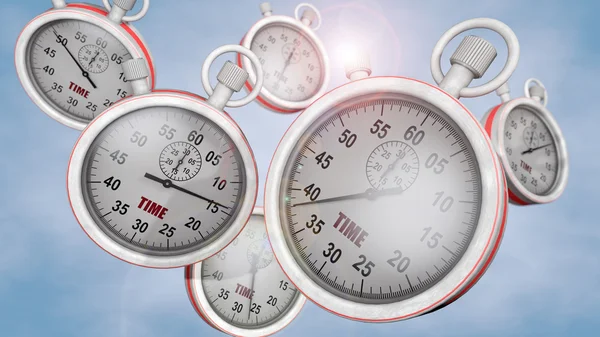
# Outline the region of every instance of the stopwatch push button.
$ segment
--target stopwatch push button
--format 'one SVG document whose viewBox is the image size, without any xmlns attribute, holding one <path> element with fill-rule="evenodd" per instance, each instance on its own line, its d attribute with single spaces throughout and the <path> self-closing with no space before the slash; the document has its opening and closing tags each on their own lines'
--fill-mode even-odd
<svg viewBox="0 0 600 337">
<path fill-rule="evenodd" d="M 314 22 L 317 17 L 317 13 L 311 8 L 307 8 L 303 13 L 301 19 L 302 22 L 309 26 Z"/>
<path fill-rule="evenodd" d="M 137 0 L 114 0 L 113 3 L 115 5 L 121 8 L 126 11 L 127 11 L 131 10 L 134 6 Z"/>
<path fill-rule="evenodd" d="M 227 61 L 222 68 L 219 73 L 217 77 L 218 81 L 233 91 L 238 92 L 242 89 L 249 76 L 247 72 L 241 68 L 229 61 Z"/>
<path fill-rule="evenodd" d="M 356 54 L 349 57 L 345 63 L 344 66 L 347 78 L 351 80 L 355 80 L 363 78 L 370 76 L 371 72 L 372 72 L 371 68 L 370 59 L 368 54 L 363 52 L 356 52 Z"/>
<path fill-rule="evenodd" d="M 131 83 L 133 90 L 135 96 L 145 94 L 150 92 L 150 89 L 146 79 L 148 78 L 149 72 L 144 59 L 142 57 L 137 59 L 133 59 L 123 62 L 122 66 L 125 77 L 126 80 Z"/>
<path fill-rule="evenodd" d="M 529 88 L 529 92 L 531 97 L 535 99 L 536 97 L 539 99 L 543 98 L 545 95 L 545 91 L 544 87 L 538 85 L 534 85 Z"/>
<path fill-rule="evenodd" d="M 450 59 L 451 64 L 459 64 L 469 69 L 474 74 L 474 78 L 481 78 L 488 68 L 492 63 L 497 55 L 497 53 L 493 45 L 484 39 L 476 36 L 466 36 L 462 41 Z"/>
</svg>

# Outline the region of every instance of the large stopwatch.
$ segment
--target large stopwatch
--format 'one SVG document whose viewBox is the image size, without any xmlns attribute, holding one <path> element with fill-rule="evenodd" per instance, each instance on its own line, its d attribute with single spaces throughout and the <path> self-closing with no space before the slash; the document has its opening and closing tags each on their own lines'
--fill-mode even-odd
<svg viewBox="0 0 600 337">
<path fill-rule="evenodd" d="M 496 90 L 503 103 L 493 108 L 484 116 L 482 122 L 500 158 L 506 174 L 509 199 L 513 204 L 522 205 L 548 203 L 557 199 L 565 189 L 568 177 L 568 155 L 565 141 L 559 126 L 546 106 L 548 101 L 547 91 L 541 82 L 536 79 L 529 79 L 525 84 L 525 97 L 510 99 L 508 83 Z M 535 84 L 530 87 L 531 82 Z"/>
<path fill-rule="evenodd" d="M 321 41 L 314 32 L 321 26 L 321 17 L 319 12 L 314 6 L 304 3 L 297 6 L 295 10 L 295 18 L 279 15 L 272 15 L 270 3 L 262 3 L 260 7 L 264 18 L 260 20 L 247 32 L 242 41 L 241 45 L 252 50 L 259 58 L 265 72 L 265 82 L 257 101 L 267 108 L 279 112 L 288 113 L 300 111 L 326 92 L 330 77 L 328 56 Z M 246 90 L 252 90 L 257 77 L 252 69 L 250 61 L 240 55 L 238 59 L 238 65 L 248 71 L 250 76 L 246 86 Z M 319 20 L 317 26 L 311 29 L 311 25 L 315 19 Z M 308 7 L 300 17 L 299 12 L 304 7 Z"/>
<path fill-rule="evenodd" d="M 236 237 L 250 217 L 257 194 L 257 171 L 252 151 L 239 127 L 223 110 L 224 106 L 237 107 L 248 103 L 258 95 L 258 89 L 245 98 L 235 101 L 228 101 L 234 91 L 240 91 L 247 77 L 247 72 L 228 61 L 217 76 L 219 82 L 213 92 L 208 77 L 209 67 L 216 57 L 226 52 L 240 52 L 254 61 L 259 78 L 257 88 L 261 87 L 262 73 L 258 59 L 251 51 L 235 44 L 218 48 L 209 55 L 202 68 L 202 81 L 209 98 L 205 100 L 198 96 L 170 90 L 150 92 L 145 79 L 148 73 L 143 59 L 134 59 L 123 63 L 123 70 L 134 91 L 135 96 L 117 103 L 96 118 L 82 133 L 73 150 L 67 173 L 67 184 L 70 202 L 76 218 L 89 237 L 103 249 L 114 256 L 130 263 L 147 267 L 168 268 L 183 266 L 198 262 L 218 252 Z"/>
<path fill-rule="evenodd" d="M 275 259 L 266 233 L 263 209 L 257 206 L 247 225 L 237 238 L 227 247 L 216 255 L 204 261 L 186 268 L 186 287 L 191 303 L 201 317 L 210 325 L 217 329 L 234 336 L 265 336 L 273 334 L 287 326 L 298 314 L 306 301 L 305 297 L 298 291 L 285 275 Z"/>
<path fill-rule="evenodd" d="M 53 8 L 33 19 L 24 29 L 18 38 L 15 50 L 15 64 L 18 76 L 24 89 L 33 101 L 45 113 L 60 123 L 75 129 L 82 130 L 90 121 L 117 101 L 134 93 L 131 84 L 127 82 L 121 63 L 133 58 L 144 58 L 150 73 L 147 81 L 150 88 L 154 87 L 155 80 L 154 67 L 150 53 L 139 33 L 128 22 L 139 20 L 146 14 L 149 6 L 149 0 L 145 0 L 141 12 L 133 16 L 125 16 L 126 12 L 132 9 L 137 0 L 115 0 L 112 7 L 108 0 L 102 0 L 108 12 L 94 5 L 75 3 L 66 5 L 64 0 L 52 0 Z"/>
<path fill-rule="evenodd" d="M 491 92 L 507 80 L 516 67 L 519 54 L 518 40 L 510 28 L 497 20 L 481 18 L 462 22 L 445 33 L 435 47 L 431 61 L 433 75 L 440 88 L 413 79 L 400 77 L 366 77 L 371 73 L 368 58 L 360 57 L 345 71 L 352 81 L 324 95 L 299 115 L 283 137 L 272 160 L 265 189 L 265 214 L 268 234 L 275 254 L 285 273 L 303 294 L 320 306 L 345 318 L 374 322 L 394 321 L 418 316 L 443 307 L 461 296 L 480 278 L 489 265 L 500 243 L 504 227 L 507 198 L 502 168 L 491 143 L 481 125 L 456 98 L 478 96 Z M 501 73 L 488 83 L 476 88 L 466 88 L 473 79 L 481 77 L 497 55 L 491 43 L 475 36 L 466 36 L 450 59 L 452 66 L 446 76 L 441 73 L 440 62 L 442 51 L 449 41 L 462 32 L 474 28 L 488 28 L 501 34 L 508 46 L 508 61 Z"/>
</svg>

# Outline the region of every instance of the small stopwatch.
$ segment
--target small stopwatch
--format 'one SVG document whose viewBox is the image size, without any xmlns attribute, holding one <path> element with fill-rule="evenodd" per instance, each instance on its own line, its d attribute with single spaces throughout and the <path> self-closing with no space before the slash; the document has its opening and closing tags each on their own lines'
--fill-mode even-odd
<svg viewBox="0 0 600 337">
<path fill-rule="evenodd" d="M 239 92 L 247 78 L 247 72 L 228 61 L 217 76 L 219 82 L 213 92 L 208 77 L 209 67 L 216 57 L 226 52 L 240 52 L 254 61 L 259 78 L 258 88 L 262 85 L 262 73 L 258 59 L 251 51 L 236 45 L 228 45 L 217 49 L 209 55 L 202 68 L 202 82 L 209 96 L 207 100 L 195 95 L 170 90 L 150 91 L 145 80 L 148 74 L 143 58 L 123 62 L 123 70 L 136 96 L 118 102 L 91 122 L 82 133 L 73 150 L 68 168 L 67 183 L 69 198 L 74 214 L 81 226 L 91 239 L 107 252 L 120 259 L 136 265 L 158 268 L 173 268 L 195 263 L 216 253 L 233 240 L 242 229 L 251 214 L 257 194 L 257 171 L 252 151 L 239 127 L 223 110 L 224 106 L 236 107 L 247 104 L 258 95 L 259 88 L 240 101 L 228 101 L 235 90 Z"/>
<path fill-rule="evenodd" d="M 432 72 L 440 88 L 413 79 L 400 77 L 367 77 L 371 72 L 367 57 L 359 57 L 345 70 L 352 81 L 326 94 L 301 113 L 284 135 L 272 159 L 265 190 L 265 214 L 268 234 L 276 257 L 287 276 L 306 297 L 331 312 L 350 319 L 372 322 L 396 321 L 421 315 L 443 307 L 461 296 L 482 276 L 493 258 L 502 238 L 507 200 L 503 171 L 489 139 L 479 122 L 456 98 L 475 97 L 491 92 L 507 80 L 518 63 L 519 47 L 517 38 L 508 26 L 496 20 L 481 18 L 462 22 L 445 33 L 435 47 L 432 58 Z M 495 58 L 496 52 L 491 44 L 477 36 L 467 36 L 450 59 L 452 66 L 445 77 L 440 68 L 441 54 L 448 42 L 462 32 L 474 28 L 488 28 L 502 35 L 508 46 L 508 61 L 501 73 L 488 83 L 476 88 L 466 88 L 473 79 L 481 77 Z"/>
<path fill-rule="evenodd" d="M 548 101 L 547 91 L 541 82 L 536 79 L 529 79 L 525 85 L 525 97 L 511 99 L 507 82 L 495 92 L 501 97 L 503 103 L 493 108 L 484 116 L 482 123 L 490 137 L 506 173 L 509 198 L 512 204 L 523 205 L 546 203 L 554 201 L 562 194 L 566 186 L 568 177 L 568 157 L 566 143 L 559 126 L 546 106 Z M 531 82 L 535 84 L 530 87 Z"/>
<path fill-rule="evenodd" d="M 211 326 L 233 336 L 265 336 L 273 334 L 286 327 L 300 312 L 306 300 L 284 274 L 274 257 L 266 232 L 262 207 L 256 207 L 247 225 L 237 238 L 227 247 L 216 255 L 204 261 L 186 268 L 186 287 L 191 303 L 201 317 Z"/>
<path fill-rule="evenodd" d="M 312 5 L 304 3 L 297 6 L 295 10 L 295 18 L 279 15 L 273 15 L 270 3 L 262 3 L 260 7 L 264 18 L 260 20 L 247 32 L 240 45 L 252 50 L 258 56 L 264 70 L 265 78 L 264 85 L 257 100 L 264 106 L 277 112 L 288 113 L 296 112 L 305 108 L 327 91 L 330 76 L 328 55 L 321 41 L 314 32 L 321 26 L 321 17 L 319 11 Z M 238 55 L 238 65 L 247 71 L 250 75 L 246 87 L 247 91 L 252 89 L 257 79 L 249 60 Z M 300 17 L 299 12 L 303 7 L 308 7 Z M 313 29 L 310 25 L 318 19 L 318 24 Z"/>
<path fill-rule="evenodd" d="M 24 29 L 18 38 L 15 50 L 15 64 L 18 76 L 24 89 L 36 105 L 45 113 L 60 123 L 75 129 L 82 130 L 90 121 L 117 101 L 133 93 L 131 83 L 127 82 L 121 63 L 133 58 L 144 58 L 150 73 L 147 81 L 150 88 L 154 88 L 155 76 L 152 58 L 141 36 L 128 22 L 139 20 L 146 14 L 149 6 L 149 0 L 145 0 L 141 12 L 133 16 L 125 16 L 126 12 L 132 9 L 137 0 L 115 0 L 112 7 L 108 0 L 102 0 L 108 12 L 94 5 L 75 3 L 66 5 L 64 0 L 52 0 L 53 8 L 33 19 Z"/>
</svg>

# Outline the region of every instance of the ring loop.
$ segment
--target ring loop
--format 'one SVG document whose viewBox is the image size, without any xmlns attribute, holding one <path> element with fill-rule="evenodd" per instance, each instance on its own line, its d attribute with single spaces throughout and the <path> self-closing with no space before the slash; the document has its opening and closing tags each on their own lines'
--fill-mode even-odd
<svg viewBox="0 0 600 337">
<path fill-rule="evenodd" d="M 258 96 L 263 85 L 264 79 L 263 69 L 257 56 L 250 50 L 239 45 L 226 45 L 219 47 L 209 54 L 202 67 L 202 72 L 201 77 L 203 86 L 206 92 L 209 96 L 213 94 L 213 89 L 211 86 L 209 78 L 209 73 L 210 67 L 216 58 L 221 55 L 230 52 L 234 52 L 239 53 L 249 58 L 253 65 L 257 78 L 257 80 L 251 92 L 245 97 L 241 99 L 228 101 L 226 105 L 228 107 L 240 107 L 250 103 L 252 101 Z"/>
<path fill-rule="evenodd" d="M 131 16 L 124 16 L 122 19 L 123 22 L 130 22 L 137 21 L 144 17 L 147 13 L 149 8 L 149 1 L 151 0 L 143 0 L 143 4 L 142 8 L 138 14 Z M 105 7 L 109 12 L 112 10 L 112 6 L 110 4 L 109 0 L 102 0 Z"/>
<path fill-rule="evenodd" d="M 542 82 L 540 80 L 533 78 L 529 78 L 525 83 L 524 87 L 525 95 L 527 98 L 531 98 L 530 91 L 529 93 L 530 83 L 534 83 L 538 85 L 544 89 L 544 97 L 542 97 L 543 103 L 542 103 L 544 107 L 547 106 L 548 100 L 548 94 L 546 89 Z"/>
<path fill-rule="evenodd" d="M 316 15 L 317 15 L 318 23 L 316 27 L 312 28 L 314 30 L 312 31 L 317 31 L 321 26 L 322 20 L 320 12 L 314 5 L 307 3 L 300 3 L 295 9 L 295 18 L 301 22 L 301 18 L 299 14 L 300 9 L 304 7 L 308 7 L 315 11 Z"/>
<path fill-rule="evenodd" d="M 478 28 L 484 28 L 494 31 L 502 36 L 508 48 L 508 55 L 506 64 L 500 73 L 490 81 L 480 86 L 469 88 L 464 88 L 459 92 L 459 97 L 476 97 L 485 95 L 497 89 L 508 80 L 516 68 L 519 59 L 520 51 L 519 41 L 513 31 L 505 24 L 498 20 L 487 18 L 477 18 L 464 21 L 454 26 L 444 33 L 435 46 L 432 54 L 430 67 L 433 78 L 439 85 L 445 77 L 442 71 L 441 66 L 441 57 L 444 49 L 451 40 L 458 35 L 468 30 Z"/>
</svg>

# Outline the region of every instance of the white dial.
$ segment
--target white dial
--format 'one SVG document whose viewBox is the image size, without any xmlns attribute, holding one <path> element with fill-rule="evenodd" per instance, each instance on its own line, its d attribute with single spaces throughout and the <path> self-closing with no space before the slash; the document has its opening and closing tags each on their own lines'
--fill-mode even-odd
<svg viewBox="0 0 600 337">
<path fill-rule="evenodd" d="M 440 110 L 424 103 L 418 103 L 396 97 L 377 99 L 364 98 L 342 104 L 326 113 L 309 128 L 294 149 L 283 174 L 280 219 L 287 244 L 303 270 L 318 284 L 329 292 L 355 302 L 379 304 L 395 302 L 412 297 L 430 288 L 447 275 L 461 258 L 469 245 L 478 224 L 482 200 L 481 176 L 474 151 L 466 137 L 451 119 Z"/>
<path fill-rule="evenodd" d="M 553 187 L 557 177 L 558 159 L 555 141 L 545 122 L 535 113 L 528 108 L 522 107 L 517 107 L 508 114 L 504 128 L 503 140 L 506 154 L 511 169 L 520 183 L 529 191 L 538 195 L 543 195 L 549 192 Z"/>
<path fill-rule="evenodd" d="M 106 234 L 121 245 L 133 250 L 152 255 L 179 255 L 202 248 L 226 228 L 236 217 L 240 199 L 244 195 L 245 169 L 238 150 L 228 135 L 210 120 L 192 111 L 173 107 L 152 107 L 131 112 L 115 120 L 96 137 L 84 159 L 82 185 L 87 206 L 96 222 Z"/>
<path fill-rule="evenodd" d="M 306 35 L 292 26 L 281 24 L 272 24 L 264 27 L 257 32 L 251 44 L 250 48 L 259 58 L 262 64 L 265 78 L 263 87 L 276 97 L 284 100 L 297 102 L 309 99 L 318 92 L 322 84 L 324 75 L 323 62 L 314 42 Z"/>
<path fill-rule="evenodd" d="M 299 293 L 285 275 L 274 258 L 267 236 L 263 216 L 254 214 L 250 219 L 242 233 L 226 248 L 217 255 L 204 261 L 201 266 L 202 288 L 211 309 L 224 321 L 241 328 L 259 328 L 279 320 L 297 300 Z"/>
<path fill-rule="evenodd" d="M 28 67 L 36 85 L 47 101 L 65 114 L 78 121 L 88 122 L 117 101 L 132 94 L 132 89 L 130 84 L 126 82 L 121 63 L 132 57 L 123 44 L 105 30 L 93 24 L 78 20 L 59 20 L 43 26 L 30 41 Z"/>
</svg>

